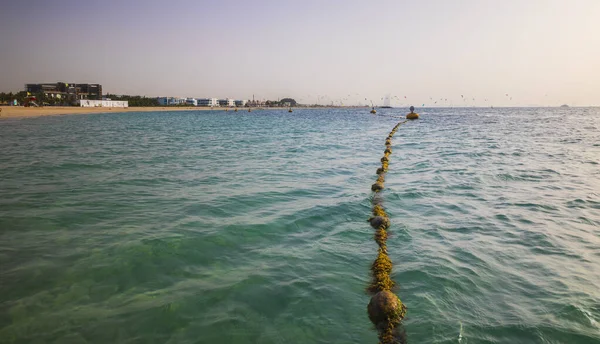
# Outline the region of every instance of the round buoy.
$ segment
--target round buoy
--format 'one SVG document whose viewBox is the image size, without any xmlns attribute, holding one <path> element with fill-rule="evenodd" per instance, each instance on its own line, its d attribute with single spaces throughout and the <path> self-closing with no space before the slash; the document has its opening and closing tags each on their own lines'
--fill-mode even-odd
<svg viewBox="0 0 600 344">
<path fill-rule="evenodd" d="M 374 229 L 378 229 L 378 228 L 382 227 L 386 229 L 390 227 L 390 222 L 389 218 L 382 216 L 374 216 L 368 219 L 369 222 Z"/>
<path fill-rule="evenodd" d="M 414 120 L 419 119 L 419 114 L 415 113 L 410 113 L 406 115 L 406 118 L 410 120 Z"/>
<path fill-rule="evenodd" d="M 378 182 L 374 183 L 371 188 L 372 190 L 372 191 L 376 192 L 380 191 L 384 189 L 384 185 L 382 183 Z"/>
<path fill-rule="evenodd" d="M 406 308 L 395 294 L 390 291 L 385 290 L 379 292 L 372 297 L 367 307 L 368 315 L 372 323 L 378 328 L 384 328 L 390 325 L 396 325 L 403 319 L 406 313 Z"/>
</svg>

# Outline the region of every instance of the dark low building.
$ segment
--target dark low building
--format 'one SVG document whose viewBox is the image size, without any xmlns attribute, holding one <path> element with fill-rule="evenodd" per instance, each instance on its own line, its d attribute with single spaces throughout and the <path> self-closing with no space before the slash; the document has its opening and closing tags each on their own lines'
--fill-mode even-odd
<svg viewBox="0 0 600 344">
<path fill-rule="evenodd" d="M 98 84 L 82 84 L 58 82 L 55 83 L 25 84 L 25 91 L 29 92 L 32 94 L 43 94 L 48 97 L 71 99 L 79 99 L 102 100 L 102 85 Z"/>
</svg>

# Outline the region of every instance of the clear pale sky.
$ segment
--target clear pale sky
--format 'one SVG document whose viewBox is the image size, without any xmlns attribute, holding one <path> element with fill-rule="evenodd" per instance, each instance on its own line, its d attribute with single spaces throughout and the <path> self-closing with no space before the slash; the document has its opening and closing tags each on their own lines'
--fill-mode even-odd
<svg viewBox="0 0 600 344">
<path fill-rule="evenodd" d="M 61 81 L 83 83 L 102 83 L 104 92 L 153 96 L 213 97 L 273 99 L 290 96 L 304 103 L 341 103 L 352 105 L 367 98 L 379 103 L 387 93 L 395 97 L 392 105 L 485 105 L 508 106 L 544 105 L 600 105 L 600 0 L 512 0 L 400 1 L 327 0 L 275 1 L 220 0 L 210 1 L 174 0 L 167 1 L 5 0 L 0 7 L 0 91 L 21 91 L 25 83 Z"/>
</svg>

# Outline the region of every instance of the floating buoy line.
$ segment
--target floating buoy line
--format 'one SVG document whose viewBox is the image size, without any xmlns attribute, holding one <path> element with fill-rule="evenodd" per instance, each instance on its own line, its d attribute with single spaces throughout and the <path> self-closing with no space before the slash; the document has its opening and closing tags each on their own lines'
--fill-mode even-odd
<svg viewBox="0 0 600 344">
<path fill-rule="evenodd" d="M 400 126 L 408 121 L 408 119 L 397 124 L 388 135 L 385 142 L 385 148 L 380 167 L 376 170 L 377 180 L 370 188 L 374 193 L 372 200 L 372 215 L 368 221 L 374 230 L 374 239 L 378 246 L 377 256 L 371 266 L 371 281 L 366 290 L 371 296 L 367 309 L 368 316 L 378 332 L 378 336 L 380 344 L 405 343 L 404 333 L 401 332 L 399 326 L 406 314 L 407 308 L 393 291 L 396 285 L 390 276 L 392 271 L 392 262 L 388 255 L 387 244 L 388 230 L 390 226 L 390 220 L 382 204 L 382 199 L 379 193 L 384 189 L 385 177 L 389 167 L 389 160 L 392 153 L 392 138 Z"/>
</svg>

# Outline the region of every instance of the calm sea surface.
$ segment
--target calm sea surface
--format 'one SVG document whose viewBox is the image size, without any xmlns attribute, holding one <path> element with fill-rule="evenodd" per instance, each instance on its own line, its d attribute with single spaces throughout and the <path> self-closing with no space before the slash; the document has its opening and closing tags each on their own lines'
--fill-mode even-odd
<svg viewBox="0 0 600 344">
<path fill-rule="evenodd" d="M 375 181 L 387 134 L 406 111 L 382 108 L 375 117 L 367 109 L 230 112 L 162 112 L 63 116 L 0 121 L 0 343 L 374 343 L 378 340 L 366 313 L 369 267 L 378 250 L 366 219 L 370 216 L 370 185 Z M 392 223 L 387 249 L 394 264 L 393 277 L 401 286 L 397 292 L 409 309 L 403 325 L 410 343 L 600 343 L 600 109 L 421 109 L 422 119 L 402 125 L 396 134 L 383 199 Z"/>
</svg>

